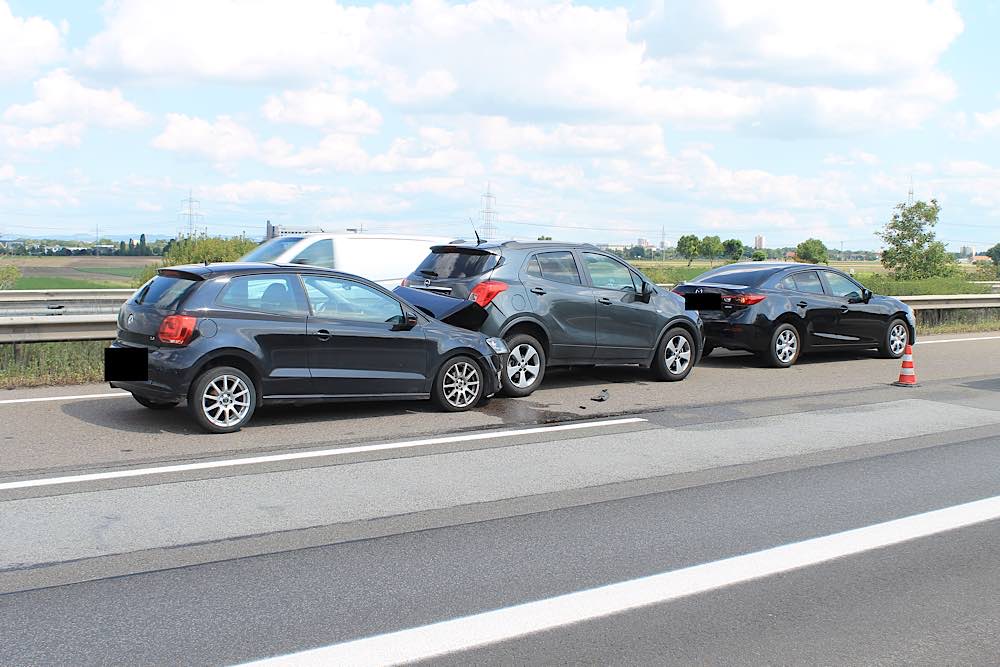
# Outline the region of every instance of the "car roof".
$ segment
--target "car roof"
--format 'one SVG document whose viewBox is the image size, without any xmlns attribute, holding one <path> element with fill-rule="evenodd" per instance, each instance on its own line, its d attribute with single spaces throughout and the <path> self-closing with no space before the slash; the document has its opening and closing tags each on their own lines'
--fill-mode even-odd
<svg viewBox="0 0 1000 667">
<path fill-rule="evenodd" d="M 518 241 L 514 240 L 500 241 L 485 241 L 478 243 L 462 239 L 434 247 L 455 247 L 485 250 L 525 250 L 555 248 L 583 248 L 599 250 L 595 245 L 588 243 L 549 241 Z"/>
<path fill-rule="evenodd" d="M 355 279 L 367 280 L 360 276 L 323 267 L 309 265 L 288 263 L 242 262 L 217 262 L 213 263 L 178 265 L 160 268 L 157 272 L 180 272 L 195 275 L 203 279 L 225 275 L 236 275 L 258 273 L 320 273 L 326 275 L 344 277 Z"/>
</svg>

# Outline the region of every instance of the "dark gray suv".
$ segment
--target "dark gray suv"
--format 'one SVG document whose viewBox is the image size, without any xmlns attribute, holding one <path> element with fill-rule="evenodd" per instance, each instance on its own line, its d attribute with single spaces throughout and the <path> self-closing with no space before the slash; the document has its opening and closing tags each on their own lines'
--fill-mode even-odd
<svg viewBox="0 0 1000 667">
<path fill-rule="evenodd" d="M 683 298 L 658 286 L 620 259 L 588 244 L 507 241 L 503 242 L 458 242 L 434 247 L 415 272 L 402 282 L 404 287 L 475 301 L 489 313 L 480 331 L 506 339 L 510 352 L 502 378 L 504 395 L 519 397 L 531 394 L 541 383 L 547 366 L 569 365 L 634 364 L 653 369 L 658 378 L 670 381 L 683 380 L 699 358 L 704 342 L 701 320 L 697 312 L 685 310 Z"/>
</svg>

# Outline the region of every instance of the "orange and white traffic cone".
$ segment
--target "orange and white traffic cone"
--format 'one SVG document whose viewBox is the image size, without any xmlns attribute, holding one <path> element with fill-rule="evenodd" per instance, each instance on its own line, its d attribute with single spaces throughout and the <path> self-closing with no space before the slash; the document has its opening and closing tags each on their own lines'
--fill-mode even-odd
<svg viewBox="0 0 1000 667">
<path fill-rule="evenodd" d="M 900 373 L 897 381 L 891 384 L 896 386 L 913 387 L 918 386 L 912 354 L 912 345 L 906 344 L 904 351 Z"/>
</svg>

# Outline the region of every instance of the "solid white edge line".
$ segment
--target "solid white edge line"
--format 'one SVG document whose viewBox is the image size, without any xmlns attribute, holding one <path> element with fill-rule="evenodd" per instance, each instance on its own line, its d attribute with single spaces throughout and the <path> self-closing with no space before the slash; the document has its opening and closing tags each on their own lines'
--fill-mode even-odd
<svg viewBox="0 0 1000 667">
<path fill-rule="evenodd" d="M 646 422 L 644 418 L 624 418 L 619 419 L 536 427 L 515 430 L 497 431 L 368 445 L 350 446 L 338 448 L 233 459 L 217 460 L 192 463 L 46 478 L 0 483 L 0 491 L 112 479 L 219 468 L 304 459 L 319 458 L 350 454 L 403 449 L 452 443 L 474 441 L 564 431 Z"/>
<path fill-rule="evenodd" d="M 975 337 L 961 338 L 947 339 L 925 340 L 918 340 L 915 344 L 919 345 L 924 344 L 948 343 L 974 341 L 993 340 L 1000 339 L 1000 336 L 985 336 L 981 337 Z"/>
<path fill-rule="evenodd" d="M 49 397 L 22 398 L 20 399 L 6 399 L 0 400 L 0 405 L 58 401 L 100 398 L 127 397 L 131 395 L 127 392 L 109 392 L 111 393 L 72 395 L 68 395 Z"/>
<path fill-rule="evenodd" d="M 418 627 L 247 663 L 260 666 L 309 665 L 383 665 L 407 663 L 501 642 L 567 625 L 600 618 L 705 592 L 964 527 L 1000 518 L 1000 496 L 981 500 L 738 556 L 650 576 Z"/>
</svg>

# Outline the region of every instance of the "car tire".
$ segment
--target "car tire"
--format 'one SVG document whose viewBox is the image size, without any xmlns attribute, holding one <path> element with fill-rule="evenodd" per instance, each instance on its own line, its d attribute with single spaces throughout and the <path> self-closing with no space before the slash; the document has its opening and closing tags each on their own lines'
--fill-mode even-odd
<svg viewBox="0 0 1000 667">
<path fill-rule="evenodd" d="M 680 381 L 687 377 L 694 365 L 695 359 L 695 344 L 693 335 L 683 327 L 675 327 L 668 330 L 662 337 L 657 349 L 653 369 L 657 378 L 666 381 Z"/>
<path fill-rule="evenodd" d="M 133 398 L 141 405 L 149 409 L 156 410 L 164 410 L 176 407 L 179 403 L 179 401 L 155 401 L 136 394 L 132 394 Z"/>
<path fill-rule="evenodd" d="M 891 359 L 896 359 L 901 358 L 905 350 L 905 346 L 910 343 L 910 339 L 909 330 L 905 322 L 899 318 L 894 318 L 889 323 L 878 349 L 880 356 Z"/>
<path fill-rule="evenodd" d="M 435 403 L 443 410 L 449 412 L 459 412 L 468 410 L 477 406 L 483 398 L 484 384 L 484 377 L 482 369 L 474 360 L 466 356 L 457 356 L 446 361 L 439 370 L 434 382 L 432 397 Z"/>
<path fill-rule="evenodd" d="M 785 323 L 775 327 L 771 337 L 768 349 L 763 356 L 768 365 L 778 368 L 788 368 L 796 362 L 801 352 L 802 346 L 801 337 L 797 328 L 793 324 Z"/>
<path fill-rule="evenodd" d="M 255 385 L 249 376 L 238 368 L 221 366 L 208 369 L 197 377 L 191 388 L 188 403 L 188 407 L 194 419 L 202 429 L 211 433 L 230 433 L 240 430 L 251 418 L 257 406 L 257 398 Z"/>
<path fill-rule="evenodd" d="M 501 393 L 508 397 L 526 397 L 535 391 L 540 385 L 545 374 L 546 360 L 544 348 L 538 340 L 529 334 L 519 333 L 505 339 L 509 350 L 506 364 L 501 374 Z"/>
</svg>

